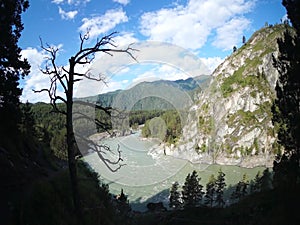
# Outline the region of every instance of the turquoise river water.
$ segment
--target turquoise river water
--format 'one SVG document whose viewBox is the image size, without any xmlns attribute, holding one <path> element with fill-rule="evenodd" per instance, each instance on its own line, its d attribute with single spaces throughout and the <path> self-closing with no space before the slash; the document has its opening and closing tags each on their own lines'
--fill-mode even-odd
<svg viewBox="0 0 300 225">
<path fill-rule="evenodd" d="M 155 202 L 162 201 L 166 207 L 168 204 L 169 190 L 173 182 L 178 181 L 181 187 L 184 182 L 186 176 L 194 170 L 198 171 L 198 176 L 201 178 L 200 182 L 204 187 L 212 173 L 217 177 L 217 172 L 221 169 L 227 175 L 225 176 L 227 187 L 235 184 L 242 179 L 243 174 L 247 174 L 249 180 L 254 178 L 258 171 L 263 171 L 265 167 L 258 167 L 250 169 L 236 166 L 231 166 L 200 164 L 193 164 L 188 161 L 164 155 L 154 157 L 148 154 L 149 150 L 157 145 L 156 141 L 147 140 L 143 140 L 138 133 L 129 136 L 113 138 L 105 141 L 105 144 L 109 145 L 112 149 L 116 149 L 119 144 L 122 155 L 124 166 L 116 172 L 110 171 L 99 158 L 95 152 L 85 157 L 85 161 L 97 172 L 99 173 L 102 180 L 109 185 L 110 192 L 114 194 L 119 194 L 122 188 L 128 197 L 133 209 L 142 211 L 146 209 L 147 202 Z"/>
</svg>

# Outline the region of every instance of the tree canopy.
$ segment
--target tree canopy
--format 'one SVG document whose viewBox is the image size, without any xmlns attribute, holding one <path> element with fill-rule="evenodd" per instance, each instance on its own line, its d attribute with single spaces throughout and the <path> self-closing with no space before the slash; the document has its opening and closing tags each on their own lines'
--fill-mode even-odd
<svg viewBox="0 0 300 225">
<path fill-rule="evenodd" d="M 27 60 L 21 58 L 21 49 L 18 45 L 18 39 L 20 38 L 23 27 L 21 19 L 21 13 L 25 12 L 29 5 L 28 1 L 24 0 L 10 1 L 12 0 L 2 0 L 0 6 L 0 56 L 0 111 L 1 133 L 5 134 L 16 130 L 16 125 L 19 120 L 20 116 L 18 107 L 20 102 L 19 98 L 23 91 L 18 87 L 19 83 L 18 81 L 29 73 L 30 66 Z"/>
<path fill-rule="evenodd" d="M 279 155 L 274 163 L 274 185 L 279 186 L 294 187 L 299 182 L 300 176 L 300 125 L 300 68 L 299 64 L 300 58 L 299 54 L 300 50 L 300 28 L 299 17 L 300 5 L 299 1 L 288 0 L 284 0 L 283 3 L 287 10 L 288 16 L 293 26 L 296 30 L 296 36 L 288 28 L 286 31 L 283 39 L 278 39 L 279 54 L 278 58 L 274 58 L 274 64 L 279 73 L 279 77 L 276 87 L 277 98 L 276 98 L 272 108 L 273 116 L 272 120 L 275 127 L 278 127 L 278 142 L 284 149 L 283 153 Z"/>
</svg>

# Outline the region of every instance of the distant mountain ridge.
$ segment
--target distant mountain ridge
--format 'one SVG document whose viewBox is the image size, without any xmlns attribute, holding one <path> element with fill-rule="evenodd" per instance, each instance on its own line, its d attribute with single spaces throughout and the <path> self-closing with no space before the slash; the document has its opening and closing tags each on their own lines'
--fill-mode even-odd
<svg viewBox="0 0 300 225">
<path fill-rule="evenodd" d="M 201 75 L 196 77 L 185 79 L 181 79 L 173 81 L 167 80 L 157 80 L 152 82 L 146 81 L 140 83 L 128 89 L 124 90 L 118 90 L 111 92 L 83 98 L 79 99 L 86 101 L 100 104 L 104 107 L 108 107 L 112 106 L 116 108 L 122 109 L 133 110 L 164 110 L 184 107 L 183 103 L 187 101 L 191 103 L 196 93 L 199 92 L 207 87 L 211 78 L 211 75 Z M 178 98 L 174 98 L 174 94 L 175 94 Z"/>
</svg>

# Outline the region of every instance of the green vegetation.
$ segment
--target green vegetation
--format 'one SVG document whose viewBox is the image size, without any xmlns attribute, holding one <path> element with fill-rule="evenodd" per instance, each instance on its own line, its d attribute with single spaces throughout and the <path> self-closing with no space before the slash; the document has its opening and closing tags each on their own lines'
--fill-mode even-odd
<svg viewBox="0 0 300 225">
<path fill-rule="evenodd" d="M 201 179 L 202 178 L 198 178 L 197 172 L 194 170 L 192 173 L 187 175 L 185 182 L 182 188 L 182 199 L 184 206 L 184 208 L 194 207 L 198 205 L 202 199 L 203 195 L 203 191 L 202 190 L 203 186 L 199 183 Z"/>
<path fill-rule="evenodd" d="M 251 87 L 252 89 L 259 90 L 260 94 L 261 93 L 267 94 L 270 93 L 270 88 L 268 83 L 265 79 L 263 74 L 257 73 L 257 75 L 247 75 L 246 68 L 245 66 L 241 66 L 230 76 L 224 79 L 223 78 L 223 82 L 221 86 L 221 90 L 224 98 L 229 97 L 232 93 L 237 91 L 242 88 L 247 87 Z M 246 62 L 246 65 L 251 67 L 256 68 L 259 63 L 260 62 L 255 59 L 250 62 Z"/>
<path fill-rule="evenodd" d="M 279 73 L 278 81 L 275 89 L 277 97 L 274 102 L 272 109 L 273 116 L 272 121 L 278 132 L 278 144 L 282 146 L 283 151 L 282 154 L 278 154 L 275 162 L 274 160 L 274 184 L 278 189 L 282 189 L 288 192 L 299 189 L 300 181 L 300 116 L 299 107 L 300 109 L 300 81 L 299 77 L 300 69 L 300 58 L 299 54 L 300 44 L 300 32 L 299 15 L 300 5 L 299 1 L 284 0 L 282 4 L 286 7 L 288 16 L 295 30 L 293 31 L 286 26 L 287 28 L 284 33 L 284 36 L 278 40 L 279 54 L 278 58 L 273 59 L 275 67 L 278 69 Z"/>
<path fill-rule="evenodd" d="M 212 116 L 208 116 L 204 117 L 203 116 L 199 116 L 198 123 L 198 127 L 201 133 L 205 134 L 209 134 L 213 131 L 214 127 L 214 121 Z"/>
<path fill-rule="evenodd" d="M 180 209 L 182 204 L 181 199 L 180 193 L 178 189 L 179 188 L 179 184 L 177 181 L 173 183 L 170 191 L 169 203 L 169 207 L 172 209 Z"/>
<path fill-rule="evenodd" d="M 277 97 L 270 113 L 270 102 L 266 102 L 253 112 L 240 111 L 228 117 L 228 123 L 247 127 L 248 124 L 255 124 L 259 127 L 261 122 L 273 116 L 273 123 L 278 134 L 278 141 L 274 145 L 274 151 L 281 153 L 274 163 L 274 174 L 266 168 L 262 175 L 258 173 L 253 181 L 249 182 L 246 175 L 235 186 L 226 188 L 225 175 L 220 169 L 216 177 L 212 175 L 206 185 L 206 193 L 204 194 L 200 179 L 195 171 L 188 175 L 180 193 L 177 181 L 171 186 L 170 207 L 175 210 L 162 213 L 129 214 L 130 208 L 127 198 L 122 190 L 118 197 L 111 196 L 108 185 L 100 181 L 98 174 L 90 170 L 88 166 L 78 159 L 74 165 L 78 172 L 78 190 L 81 197 L 79 202 L 84 212 L 79 222 L 75 206 L 76 202 L 71 193 L 73 188 L 69 172 L 65 169 L 67 162 L 66 148 L 71 145 L 66 143 L 66 135 L 65 118 L 59 114 L 51 113 L 51 106 L 43 103 L 31 104 L 20 104 L 19 97 L 22 91 L 17 86 L 19 76 L 25 76 L 29 71 L 29 66 L 26 60 L 20 60 L 20 48 L 16 45 L 23 27 L 20 14 L 28 8 L 28 1 L 17 1 L 13 2 L 4 1 L 1 6 L 1 20 L 12 22 L 6 23 L 1 33 L 1 57 L 0 74 L 0 116 L 1 122 L 0 133 L 1 137 L 0 142 L 1 200 L 1 224 L 80 224 L 102 224 L 106 225 L 129 224 L 159 224 L 181 224 L 293 224 L 300 219 L 298 208 L 300 199 L 299 186 L 299 142 L 300 138 L 299 121 L 299 64 L 300 26 L 298 18 L 299 2 L 284 0 L 284 4 L 288 10 L 288 14 L 298 34 L 286 32 L 283 40 L 278 41 L 280 52 L 279 58 L 274 60 L 275 66 L 280 72 L 279 83 L 276 88 Z M 165 122 L 166 134 L 163 140 L 169 143 L 175 143 L 181 133 L 181 123 L 179 113 L 174 110 L 164 111 L 148 111 L 130 112 L 130 125 L 135 128 L 144 122 L 146 135 L 152 135 L 149 129 L 151 118 L 156 129 L 154 133 L 162 131 L 159 118 Z M 236 90 L 247 85 L 254 87 L 266 96 L 270 90 L 265 84 L 264 74 L 254 73 L 252 68 L 240 67 L 232 76 L 225 79 L 222 88 L 223 96 L 227 97 Z M 108 114 L 96 110 L 96 119 L 104 123 L 97 127 L 97 132 L 113 129 Z M 199 127 L 209 134 L 214 128 L 212 117 L 199 117 Z M 261 148 L 256 137 L 250 148 L 238 147 L 243 156 Z M 256 67 L 260 62 L 258 57 L 246 62 L 251 67 Z M 200 152 L 206 151 L 206 145 L 195 146 L 195 151 Z M 231 152 L 232 143 L 222 143 L 227 152 Z M 264 31 L 275 31 L 282 28 L 281 24 Z M 265 46 L 259 42 L 254 48 L 258 51 Z M 202 110 L 207 114 L 209 105 L 203 105 Z M 65 110 L 64 105 L 58 103 L 58 109 Z M 233 202 L 224 201 L 231 194 Z M 183 86 L 188 89 L 192 87 L 183 82 Z M 272 33 L 268 38 L 275 39 L 276 35 Z M 271 50 L 267 48 L 262 54 L 267 54 Z M 75 126 L 82 126 L 81 122 L 75 122 Z M 3 40 L 13 40 L 11 45 Z M 252 91 L 251 96 L 256 98 L 256 93 Z M 202 205 L 204 195 L 205 208 Z M 88 135 L 91 130 L 84 130 Z M 11 28 L 16 29 L 10 33 Z M 240 54 L 240 49 L 235 54 Z"/>
<path fill-rule="evenodd" d="M 181 119 L 179 112 L 175 110 L 168 110 L 163 113 L 159 118 L 161 119 L 160 122 L 151 124 L 151 120 L 147 120 L 143 128 L 142 129 L 142 135 L 145 137 L 161 137 L 161 135 L 165 134 L 165 135 L 162 140 L 170 144 L 175 144 L 179 138 L 181 134 L 182 127 L 181 126 Z M 164 121 L 165 125 L 166 126 L 162 126 L 161 121 Z"/>
<path fill-rule="evenodd" d="M 16 210 L 16 221 L 22 221 L 21 224 L 62 224 L 77 225 L 77 223 L 75 212 L 71 210 L 73 207 L 68 171 L 64 170 L 64 171 L 59 172 L 49 179 L 39 180 L 32 185 L 31 190 L 22 203 Z M 108 185 L 101 182 L 98 174 L 90 170 L 82 161 L 78 166 L 79 189 L 82 197 L 82 202 L 85 212 L 83 215 L 83 220 L 84 224 L 101 224 L 105 225 L 124 224 L 130 224 L 128 219 L 124 216 L 120 217 L 113 204 L 118 204 L 109 193 Z"/>
<path fill-rule="evenodd" d="M 216 180 L 213 174 L 212 174 L 210 178 L 209 179 L 208 183 L 206 185 L 206 192 L 204 198 L 205 196 L 205 200 L 204 204 L 212 208 L 215 200 L 216 190 Z"/>
</svg>

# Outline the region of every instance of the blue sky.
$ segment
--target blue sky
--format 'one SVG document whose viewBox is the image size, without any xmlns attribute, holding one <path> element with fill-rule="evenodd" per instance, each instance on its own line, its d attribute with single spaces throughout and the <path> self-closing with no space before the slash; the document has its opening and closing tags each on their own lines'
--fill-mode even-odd
<svg viewBox="0 0 300 225">
<path fill-rule="evenodd" d="M 265 22 L 272 24 L 279 23 L 286 13 L 285 9 L 281 4 L 281 0 L 164 0 L 49 0 L 43 0 L 35 1 L 31 0 L 29 9 L 22 16 L 24 28 L 18 45 L 23 49 L 22 55 L 28 59 L 32 66 L 31 73 L 26 79 L 20 82 L 23 89 L 22 101 L 28 100 L 32 102 L 47 101 L 47 96 L 33 93 L 31 89 L 37 89 L 49 86 L 49 78 L 39 71 L 45 61 L 46 54 L 40 47 L 40 36 L 45 43 L 61 47 L 57 63 L 62 66 L 67 65 L 68 58 L 77 52 L 79 44 L 79 34 L 90 30 L 90 44 L 97 38 L 115 31 L 119 32 L 114 41 L 119 46 L 125 46 L 131 43 L 137 43 L 145 41 L 157 41 L 175 45 L 196 55 L 207 67 L 211 72 L 227 56 L 231 54 L 233 45 L 240 46 L 244 34 L 248 40 L 253 32 L 264 26 Z M 129 87 L 134 82 L 150 79 L 170 79 L 187 78 L 188 74 L 182 74 L 178 68 L 170 68 L 165 64 L 142 63 L 124 67 L 117 76 L 110 77 L 108 85 L 102 88 L 102 92 Z M 78 68 L 83 71 L 88 68 Z M 97 93 L 92 91 L 90 95 Z"/>
</svg>

